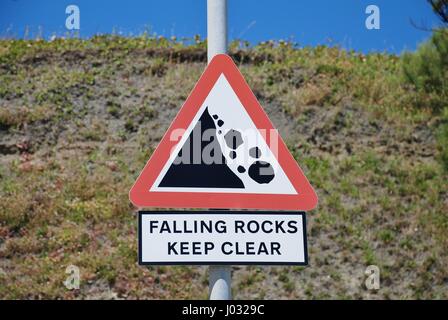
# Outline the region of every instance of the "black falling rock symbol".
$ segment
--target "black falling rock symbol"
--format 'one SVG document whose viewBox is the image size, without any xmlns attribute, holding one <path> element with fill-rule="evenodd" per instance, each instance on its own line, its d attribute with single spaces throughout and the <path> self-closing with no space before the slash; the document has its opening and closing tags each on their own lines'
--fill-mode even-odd
<svg viewBox="0 0 448 320">
<path fill-rule="evenodd" d="M 225 134 L 224 138 L 228 147 L 235 150 L 236 149 L 241 145 L 243 144 L 243 139 L 241 134 L 239 131 L 232 129 Z"/>
<path fill-rule="evenodd" d="M 206 108 L 195 127 L 190 134 L 178 155 L 167 171 L 159 185 L 159 188 L 168 187 L 213 188 L 245 188 L 244 184 L 240 178 L 229 168 L 216 137 L 216 127 L 214 122 L 209 113 L 208 108 Z M 200 163 L 194 163 L 193 150 L 194 150 L 193 141 L 194 132 L 197 132 L 199 129 L 201 138 L 206 130 L 215 130 L 209 141 L 201 141 L 201 149 Z M 215 144 L 212 149 L 219 153 L 214 155 L 214 159 L 219 159 L 218 163 L 213 163 L 209 164 L 205 163 L 202 154 L 205 147 L 212 143 Z M 182 155 L 184 153 L 189 156 L 188 163 L 184 163 Z"/>
<path fill-rule="evenodd" d="M 275 175 L 272 165 L 270 163 L 263 161 L 254 161 L 249 168 L 248 173 L 250 178 L 256 182 L 260 184 L 268 184 L 274 179 Z M 237 156 L 237 154 L 234 150 L 238 149 L 244 142 L 242 135 L 239 131 L 234 129 L 230 129 L 224 136 L 225 141 L 228 148 L 233 149 L 229 153 L 229 157 L 234 160 Z M 249 149 L 249 156 L 258 160 L 262 155 L 261 149 L 256 146 Z M 246 169 L 241 165 L 237 167 L 238 173 L 242 174 L 246 172 Z M 218 123 L 219 126 L 219 120 Z"/>
<path fill-rule="evenodd" d="M 261 155 L 261 151 L 258 147 L 254 147 L 249 150 L 249 155 L 253 158 L 257 158 L 257 159 L 261 157 L 262 153 Z"/>
<path fill-rule="evenodd" d="M 250 177 L 255 181 L 260 184 L 266 184 L 270 182 L 274 179 L 275 175 L 272 165 L 270 163 L 262 161 L 255 161 L 249 168 L 248 172 Z"/>
</svg>

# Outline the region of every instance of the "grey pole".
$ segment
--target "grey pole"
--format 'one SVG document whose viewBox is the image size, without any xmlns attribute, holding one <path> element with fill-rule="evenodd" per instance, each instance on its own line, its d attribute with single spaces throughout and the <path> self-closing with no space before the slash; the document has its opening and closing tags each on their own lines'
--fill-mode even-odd
<svg viewBox="0 0 448 320">
<path fill-rule="evenodd" d="M 209 266 L 209 282 L 210 300 L 232 300 L 231 293 L 231 266 Z"/>
<path fill-rule="evenodd" d="M 216 54 L 227 53 L 227 0 L 207 0 L 207 13 L 208 55 L 208 63 Z"/>
<path fill-rule="evenodd" d="M 227 52 L 227 0 L 207 0 L 207 43 L 208 63 L 215 55 L 225 53 Z M 231 300 L 231 266 L 209 266 L 209 280 L 210 300 Z"/>
</svg>

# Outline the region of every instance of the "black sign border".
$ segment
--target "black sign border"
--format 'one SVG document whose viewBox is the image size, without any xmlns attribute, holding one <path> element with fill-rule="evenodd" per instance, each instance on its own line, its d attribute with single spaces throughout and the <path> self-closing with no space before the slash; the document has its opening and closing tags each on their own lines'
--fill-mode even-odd
<svg viewBox="0 0 448 320">
<path fill-rule="evenodd" d="M 287 211 L 254 211 L 218 210 L 196 211 L 166 210 L 159 211 L 138 211 L 138 264 L 145 266 L 174 265 L 274 265 L 297 266 L 308 266 L 308 245 L 307 240 L 306 217 L 306 212 L 300 211 L 301 212 Z M 244 261 L 226 262 L 201 261 L 163 262 L 165 261 L 156 262 L 146 262 L 142 261 L 142 215 L 156 215 L 158 214 L 177 214 L 190 215 L 213 214 L 245 215 L 245 214 L 268 215 L 282 214 L 283 215 L 294 215 L 301 216 L 302 220 L 304 252 L 304 262 L 263 262 L 259 261 L 255 262 L 242 262 Z"/>
</svg>

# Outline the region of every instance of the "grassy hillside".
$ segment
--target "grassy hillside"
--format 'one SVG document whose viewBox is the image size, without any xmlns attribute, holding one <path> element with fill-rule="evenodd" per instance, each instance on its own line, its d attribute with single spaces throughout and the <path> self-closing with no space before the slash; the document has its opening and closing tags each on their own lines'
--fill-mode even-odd
<svg viewBox="0 0 448 320">
<path fill-rule="evenodd" d="M 206 298 L 208 293 L 206 267 L 141 267 L 137 265 L 136 211 L 128 201 L 128 191 L 203 70 L 206 62 L 205 43 L 198 38 L 187 46 L 167 39 L 96 37 L 89 40 L 78 39 L 47 41 L 0 40 L 0 298 Z M 287 43 L 266 42 L 250 49 L 238 42 L 231 45 L 231 54 L 293 154 L 318 192 L 320 204 L 308 217 L 310 266 L 306 267 L 234 267 L 233 285 L 235 298 L 366 298 L 448 298 L 448 175 L 444 156 L 448 143 L 440 128 L 447 123 L 448 113 L 431 111 L 427 96 L 403 81 L 402 60 L 396 56 L 384 54 L 360 54 L 327 47 L 297 48 Z M 381 288 L 377 291 L 366 290 L 364 283 L 366 266 L 376 264 L 381 269 Z M 81 290 L 68 291 L 63 285 L 68 264 L 81 268 Z"/>
</svg>

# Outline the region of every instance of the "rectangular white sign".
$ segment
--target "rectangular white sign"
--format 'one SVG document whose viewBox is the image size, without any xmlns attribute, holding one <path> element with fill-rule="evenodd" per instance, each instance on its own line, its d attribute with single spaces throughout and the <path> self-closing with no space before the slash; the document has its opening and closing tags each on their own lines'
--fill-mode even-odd
<svg viewBox="0 0 448 320">
<path fill-rule="evenodd" d="M 146 265 L 167 265 L 174 264 L 197 265 L 227 264 L 238 265 L 254 264 L 259 265 L 307 265 L 306 220 L 305 213 L 295 212 L 229 211 L 151 211 L 139 213 L 139 264 Z"/>
</svg>

